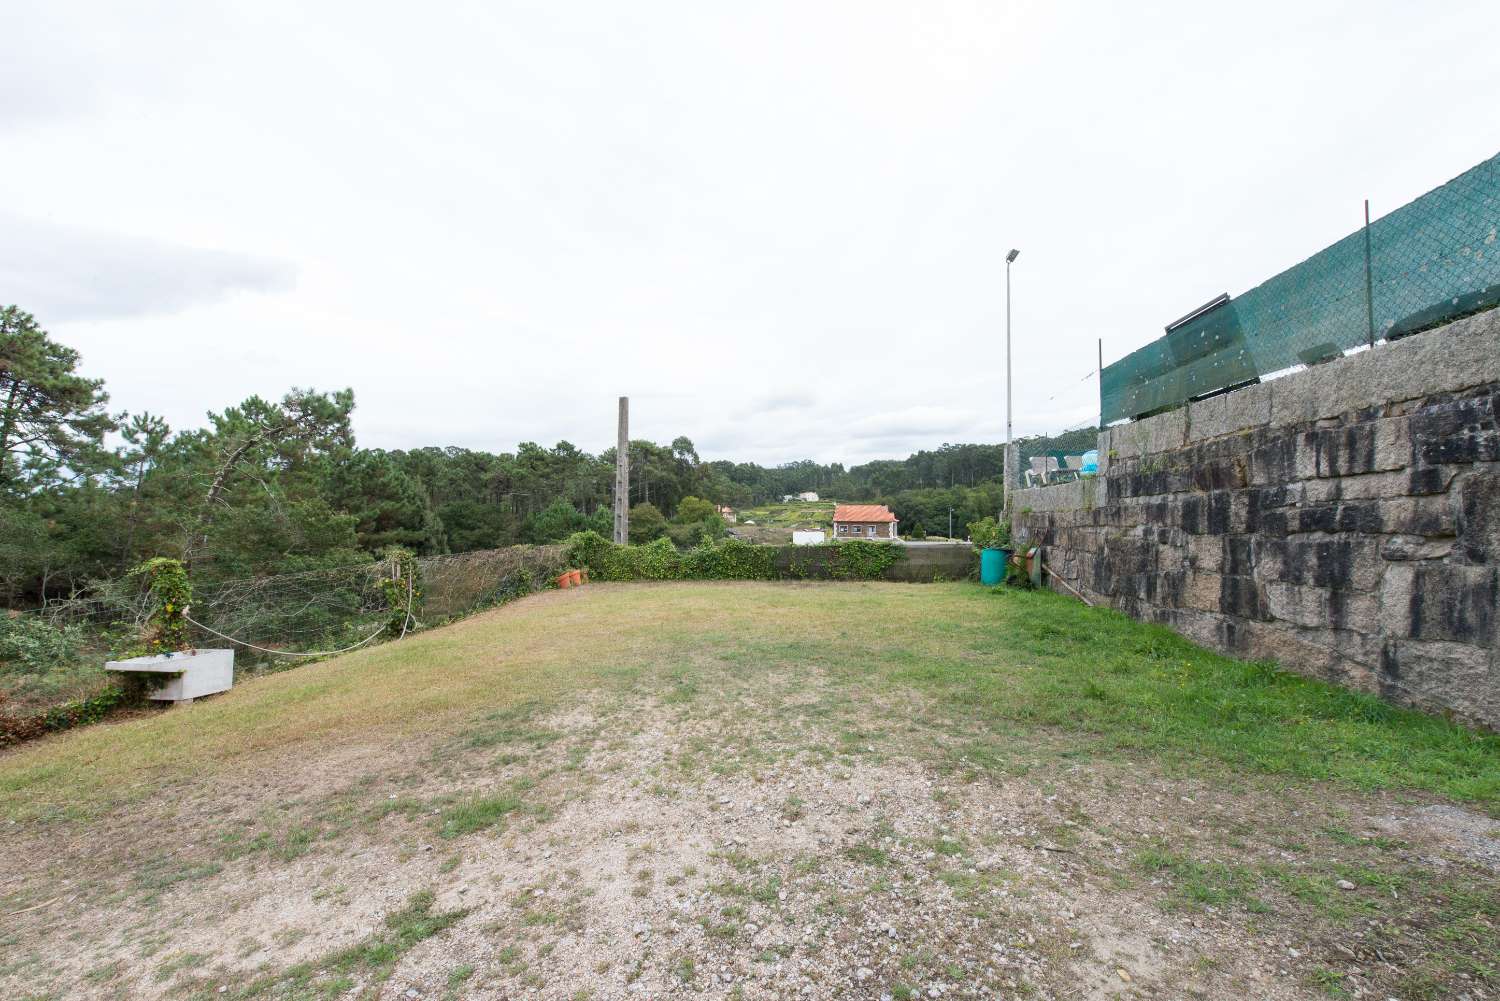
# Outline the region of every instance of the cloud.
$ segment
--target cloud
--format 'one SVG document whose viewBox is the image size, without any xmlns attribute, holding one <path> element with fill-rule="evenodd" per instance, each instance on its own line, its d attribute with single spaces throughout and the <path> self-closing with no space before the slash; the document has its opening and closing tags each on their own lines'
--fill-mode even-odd
<svg viewBox="0 0 1500 1001">
<path fill-rule="evenodd" d="M 777 412 L 796 411 L 811 409 L 817 405 L 817 399 L 811 393 L 784 393 L 763 398 L 752 403 L 750 412 L 765 414 Z"/>
<path fill-rule="evenodd" d="M 0 213 L 0 299 L 35 314 L 42 323 L 114 319 L 175 312 L 226 298 L 237 292 L 270 292 L 288 290 L 295 284 L 296 269 L 289 263 L 228 251 L 196 248 L 149 239 L 96 231 Z"/>
<path fill-rule="evenodd" d="M 1316 4 L 1272 3 L 1277 14 L 1253 20 L 1179 0 L 1138 11 L 1116 5 L 948 2 L 913 7 L 893 0 L 755 4 L 441 4 L 422 11 L 343 0 L 196 1 L 8 0 L 0 4 L 0 205 L 27 218 L 0 217 L 0 301 L 29 308 L 107 384 L 118 406 L 163 413 L 181 428 L 252 392 L 276 397 L 290 384 L 355 388 L 360 441 L 389 449 L 454 443 L 499 450 L 566 439 L 596 452 L 614 443 L 616 396 L 630 395 L 632 435 L 664 442 L 685 434 L 710 458 L 860 462 L 951 442 L 1003 441 L 1009 408 L 1017 437 L 1078 427 L 1098 414 L 1097 364 L 1115 360 L 1160 335 L 1162 324 L 1222 290 L 1238 294 L 1357 227 L 1364 197 L 1383 213 L 1495 152 L 1491 120 L 1500 67 L 1489 51 L 1500 28 L 1500 3 L 1460 0 L 1424 18 L 1419 32 L 1398 5 L 1365 5 L 1352 20 Z M 1443 74 L 1361 74 L 1370 64 L 1443 65 Z M 1369 100 L 1310 103 L 1359 76 Z M 1422 134 L 1391 156 L 1390 135 Z M 1007 283 L 1007 248 L 1022 249 Z"/>
</svg>

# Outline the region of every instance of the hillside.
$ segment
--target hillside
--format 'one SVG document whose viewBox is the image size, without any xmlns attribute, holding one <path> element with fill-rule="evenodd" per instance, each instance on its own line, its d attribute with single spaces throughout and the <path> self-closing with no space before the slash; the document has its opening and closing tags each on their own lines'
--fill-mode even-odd
<svg viewBox="0 0 1500 1001">
<path fill-rule="evenodd" d="M 832 520 L 836 503 L 830 500 L 814 502 L 801 501 L 769 503 L 740 509 L 737 513 L 738 521 L 733 527 L 736 536 L 758 542 L 779 544 L 791 541 L 793 531 L 799 529 L 821 529 L 832 539 Z"/>
<path fill-rule="evenodd" d="M 1206 653 L 1164 631 L 1046 593 L 994 593 L 973 584 L 593 584 L 541 594 L 401 641 L 247 683 L 201 704 L 48 738 L 0 757 L 0 992 L 12 997 L 213 998 L 619 998 L 691 991 L 746 998 L 1065 995 L 1320 997 L 1329 986 L 1381 996 L 1438 997 L 1488 982 L 1500 903 L 1477 830 L 1500 805 L 1500 753 L 1494 740 L 1360 696 Z"/>
</svg>

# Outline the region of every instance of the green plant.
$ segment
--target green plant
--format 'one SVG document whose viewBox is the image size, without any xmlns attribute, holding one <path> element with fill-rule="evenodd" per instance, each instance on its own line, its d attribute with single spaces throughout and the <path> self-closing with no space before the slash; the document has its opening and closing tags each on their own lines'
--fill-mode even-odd
<svg viewBox="0 0 1500 1001">
<path fill-rule="evenodd" d="M 682 554 L 666 539 L 658 539 L 644 546 L 619 546 L 590 531 L 572 536 L 567 545 L 567 560 L 571 565 L 587 567 L 594 579 L 608 581 L 673 580 L 764 580 L 820 578 L 846 580 L 879 580 L 890 566 L 906 557 L 903 549 L 890 543 L 855 541 L 819 546 L 764 546 L 731 539 L 719 542 L 705 542 Z"/>
<path fill-rule="evenodd" d="M 158 557 L 146 561 L 130 571 L 128 577 L 143 578 L 154 603 L 146 638 L 148 649 L 157 653 L 169 653 L 188 649 L 186 610 L 192 599 L 192 588 L 184 565 L 177 559 Z"/>
<path fill-rule="evenodd" d="M 421 605 L 422 591 L 418 565 L 414 553 L 404 547 L 392 546 L 383 551 L 382 557 L 388 563 L 390 572 L 381 579 L 381 589 L 390 611 L 387 630 L 392 635 L 401 636 L 415 625 L 415 614 Z"/>
<path fill-rule="evenodd" d="M 1006 520 L 997 522 L 994 517 L 988 516 L 978 521 L 970 523 L 967 527 L 972 544 L 978 549 L 1009 549 L 1012 543 L 1010 522 Z"/>
<path fill-rule="evenodd" d="M 42 674 L 77 659 L 82 641 L 82 631 L 76 627 L 55 627 L 39 616 L 16 614 L 0 618 L 0 669 L 29 674 Z"/>
<path fill-rule="evenodd" d="M 892 544 L 865 540 L 852 540 L 832 546 L 828 571 L 830 576 L 836 579 L 871 580 L 880 579 L 888 568 L 905 558 L 905 550 Z"/>
<path fill-rule="evenodd" d="M 1012 558 L 1007 561 L 1006 573 L 1003 585 L 1027 589 L 1032 589 L 1034 585 L 1029 574 L 1019 558 Z"/>
</svg>

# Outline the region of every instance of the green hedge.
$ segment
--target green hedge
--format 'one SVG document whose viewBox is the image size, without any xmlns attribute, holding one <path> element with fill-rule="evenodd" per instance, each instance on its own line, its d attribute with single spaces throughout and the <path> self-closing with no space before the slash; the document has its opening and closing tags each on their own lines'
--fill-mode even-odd
<svg viewBox="0 0 1500 1001">
<path fill-rule="evenodd" d="M 733 540 L 707 543 L 681 553 L 665 538 L 643 545 L 616 545 L 591 530 L 571 536 L 567 544 L 568 564 L 588 568 L 592 579 L 607 581 L 679 580 L 770 580 L 809 579 L 880 580 L 891 566 L 906 558 L 902 547 L 889 543 L 854 541 L 818 546 L 764 546 Z"/>
</svg>

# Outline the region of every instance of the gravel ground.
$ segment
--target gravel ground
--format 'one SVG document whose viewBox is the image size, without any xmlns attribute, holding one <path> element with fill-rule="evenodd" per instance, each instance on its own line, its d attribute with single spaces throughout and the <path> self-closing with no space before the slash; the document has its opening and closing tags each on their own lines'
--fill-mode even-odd
<svg viewBox="0 0 1500 1001">
<path fill-rule="evenodd" d="M 1167 775 L 1146 759 L 1077 760 L 1039 741 L 1035 759 L 1001 766 L 965 757 L 966 734 L 912 725 L 923 714 L 894 695 L 849 708 L 807 677 L 742 683 L 710 696 L 629 695 L 476 717 L 471 729 L 398 746 L 368 745 L 282 759 L 208 782 L 186 784 L 62 836 L 45 824 L 11 828 L 0 860 L 0 995 L 25 998 L 661 998 L 1390 998 L 1435 948 L 1410 895 L 1425 882 L 1491 880 L 1496 831 L 1491 821 L 1447 804 L 1410 802 L 1215 773 Z M 1452 974 L 1456 997 L 1495 997 L 1483 976 Z M 422 921 L 393 919 L 417 899 Z"/>
</svg>

